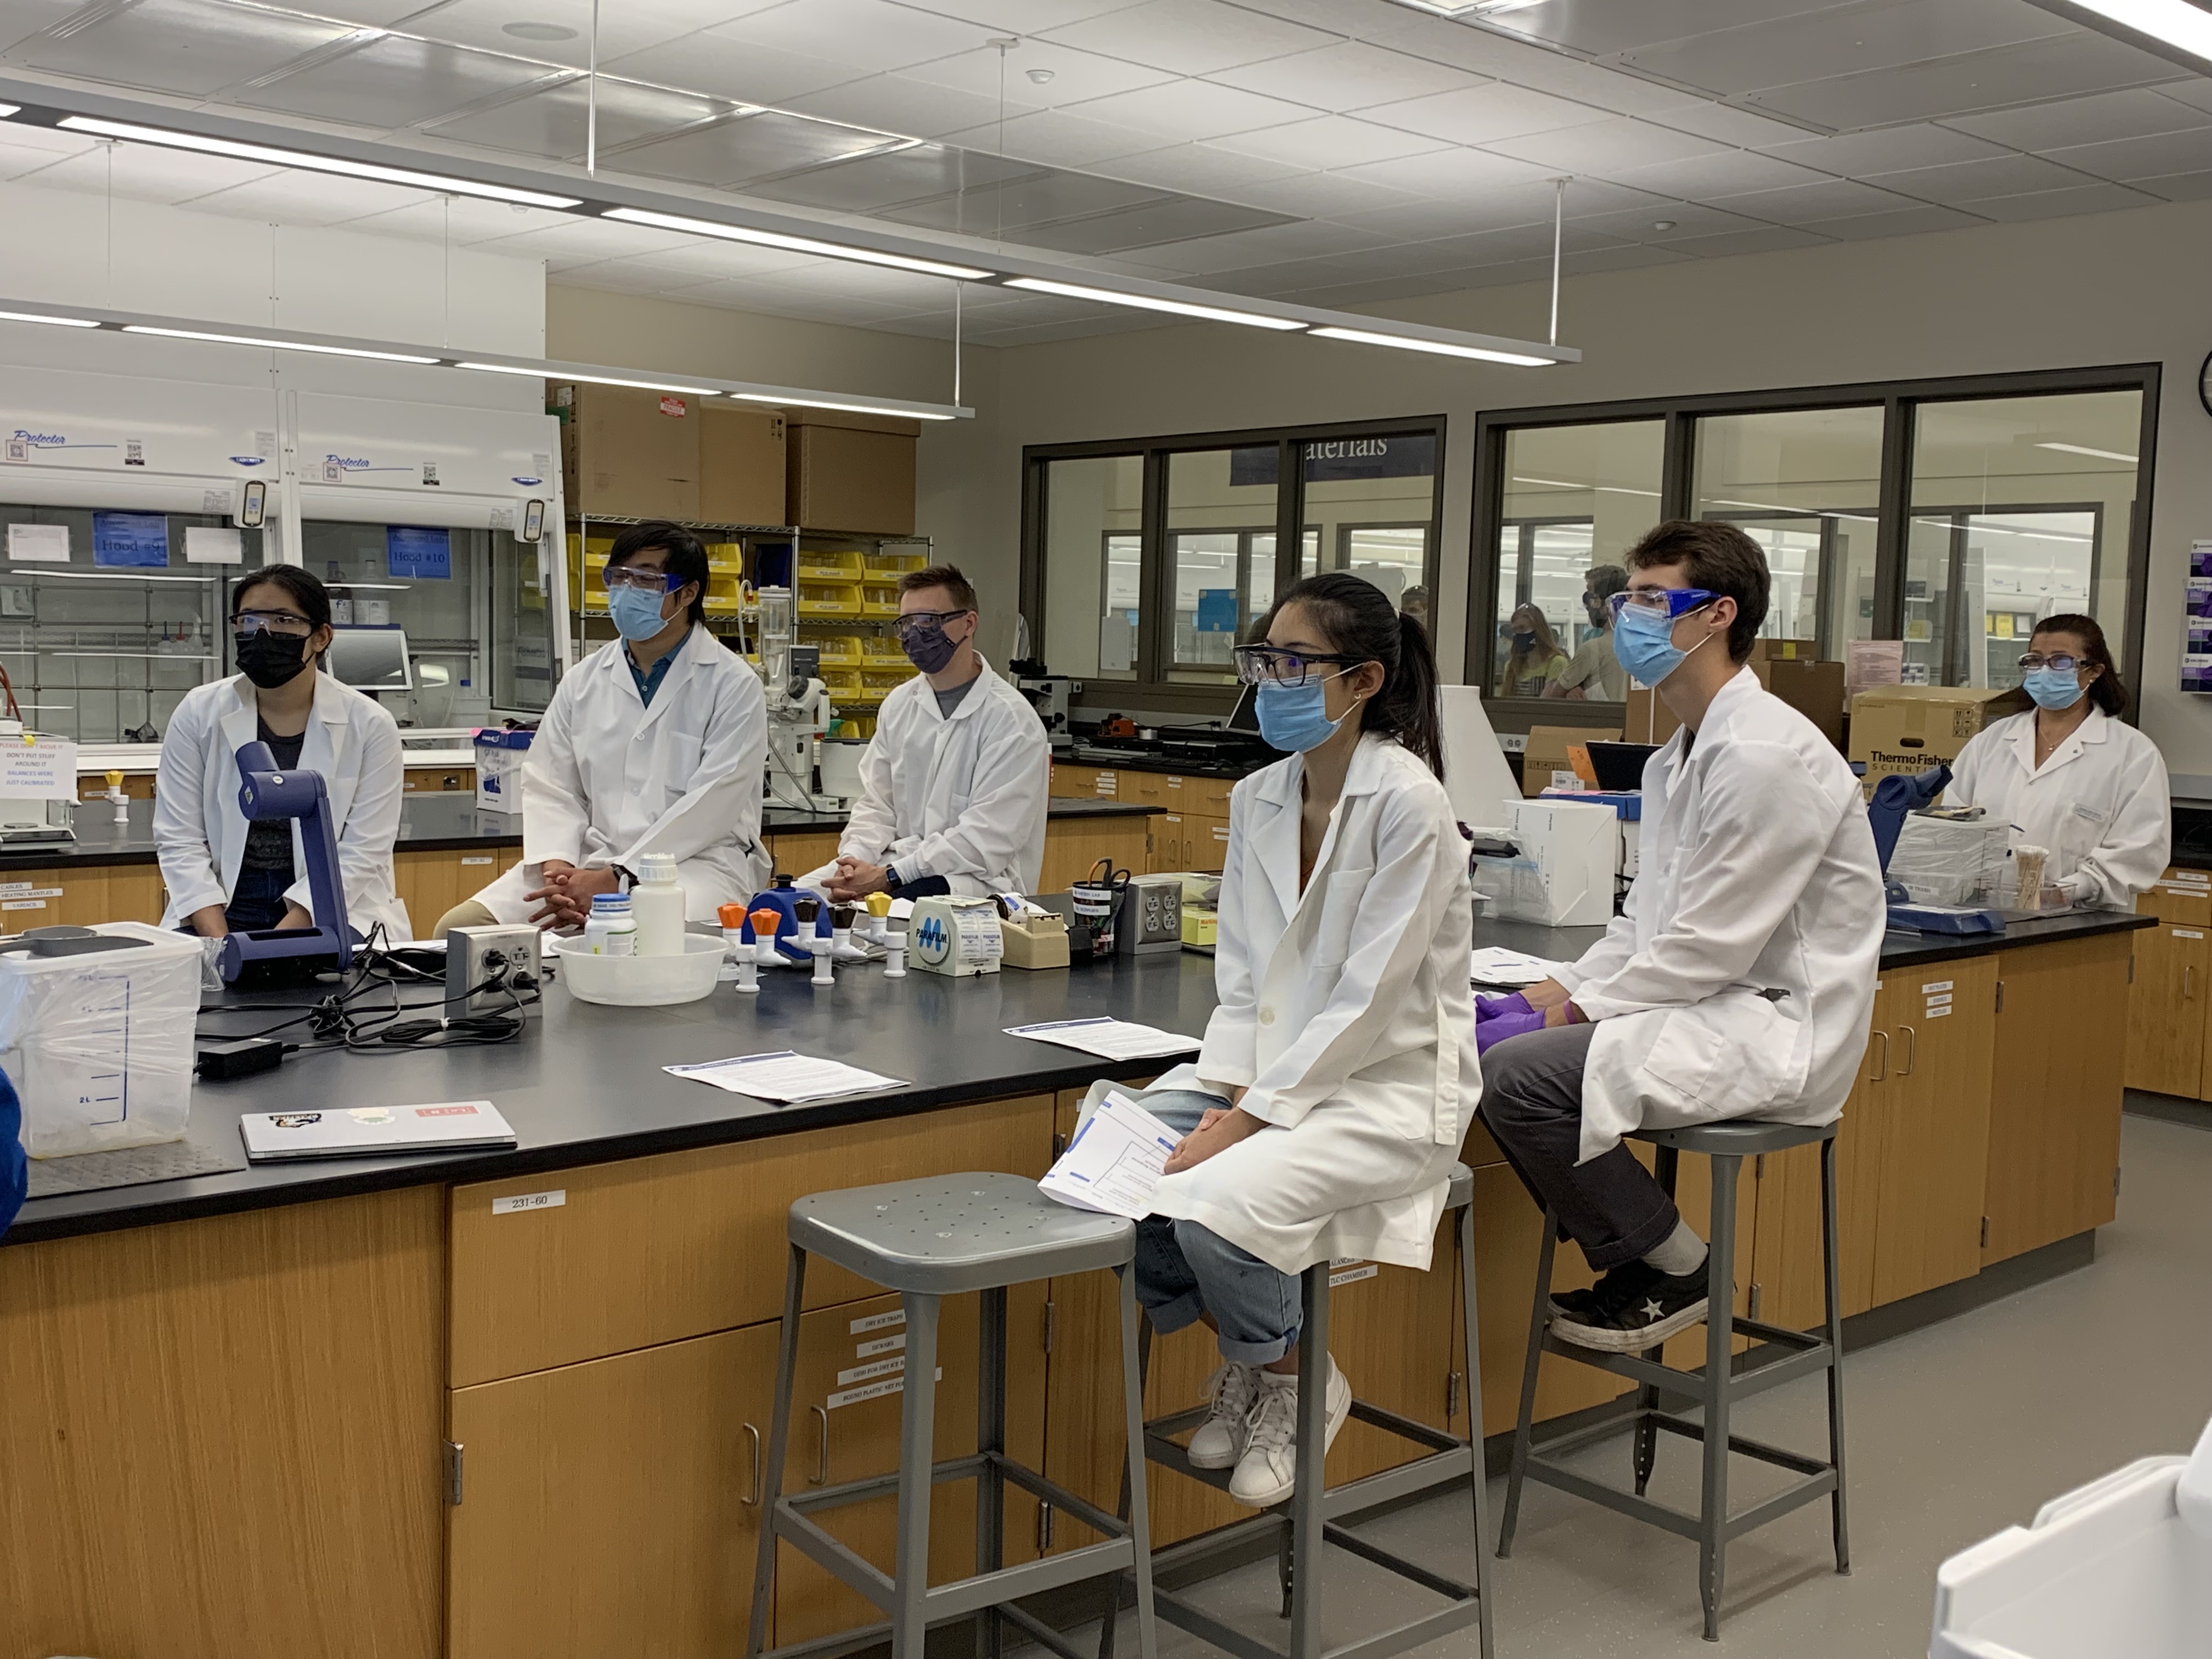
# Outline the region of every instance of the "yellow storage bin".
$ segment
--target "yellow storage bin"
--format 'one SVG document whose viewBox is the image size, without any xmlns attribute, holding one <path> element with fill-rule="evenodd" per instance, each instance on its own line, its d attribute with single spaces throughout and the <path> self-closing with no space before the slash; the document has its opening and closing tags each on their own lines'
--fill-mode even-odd
<svg viewBox="0 0 2212 1659">
<path fill-rule="evenodd" d="M 910 668 L 902 672 L 872 666 L 863 670 L 859 676 L 864 689 L 879 697 L 913 677 L 915 672 Z"/>
<path fill-rule="evenodd" d="M 884 584 L 871 581 L 863 585 L 860 590 L 864 605 L 863 615 L 879 617 L 895 617 L 899 612 L 899 592 L 895 584 Z"/>
<path fill-rule="evenodd" d="M 872 738 L 875 732 L 877 722 L 874 715 L 847 715 L 841 714 L 835 719 L 830 734 L 831 738 L 852 740 L 866 740 Z"/>
<path fill-rule="evenodd" d="M 902 647 L 895 635 L 886 633 L 862 635 L 864 665 L 910 666 Z"/>
<path fill-rule="evenodd" d="M 733 617 L 740 613 L 742 603 L 741 582 L 736 575 L 714 574 L 711 572 L 703 600 L 704 610 L 708 616 Z"/>
<path fill-rule="evenodd" d="M 863 665 L 864 659 L 860 638 L 857 635 L 832 634 L 810 637 L 805 642 L 817 647 L 819 662 L 823 667 L 857 668 Z"/>
<path fill-rule="evenodd" d="M 798 555 L 797 575 L 799 580 L 843 583 L 857 582 L 862 580 L 867 569 L 863 553 L 858 550 L 834 550 L 801 548 Z"/>
<path fill-rule="evenodd" d="M 858 698 L 861 691 L 860 675 L 852 671 L 823 667 L 820 676 L 834 703 L 841 704 L 847 701 Z"/>
<path fill-rule="evenodd" d="M 866 555 L 866 570 L 871 576 L 881 574 L 895 576 L 925 568 L 926 556 L 921 551 L 897 552 L 880 550 Z"/>
<path fill-rule="evenodd" d="M 744 566 L 744 546 L 739 543 L 711 543 L 704 544 L 711 573 L 742 575 Z"/>
<path fill-rule="evenodd" d="M 801 581 L 799 585 L 795 610 L 799 617 L 811 618 L 837 618 L 855 617 L 865 614 L 864 590 L 859 586 Z"/>
</svg>

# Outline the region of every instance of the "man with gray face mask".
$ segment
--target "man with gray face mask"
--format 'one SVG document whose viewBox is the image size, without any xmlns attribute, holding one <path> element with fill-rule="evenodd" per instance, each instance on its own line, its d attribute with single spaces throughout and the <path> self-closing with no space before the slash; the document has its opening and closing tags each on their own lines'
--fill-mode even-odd
<svg viewBox="0 0 2212 1659">
<path fill-rule="evenodd" d="M 902 576 L 897 635 L 919 674 L 894 689 L 881 705 L 876 735 L 860 763 L 863 793 L 854 809 L 836 860 L 800 878 L 842 903 L 881 890 L 900 897 L 1033 891 L 1041 874 L 1049 773 L 1049 745 L 1038 716 L 1016 689 L 991 669 L 975 647 L 979 621 L 975 591 L 957 567 L 944 563 Z"/>
</svg>

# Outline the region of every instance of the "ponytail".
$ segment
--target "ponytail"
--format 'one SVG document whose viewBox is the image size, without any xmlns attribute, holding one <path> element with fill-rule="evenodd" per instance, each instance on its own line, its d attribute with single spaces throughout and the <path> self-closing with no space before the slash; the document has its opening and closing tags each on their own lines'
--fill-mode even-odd
<svg viewBox="0 0 2212 1659">
<path fill-rule="evenodd" d="M 1359 729 L 1392 738 L 1422 761 L 1441 780 L 1444 774 L 1437 668 L 1426 628 L 1415 616 L 1396 612 L 1380 588 L 1358 575 L 1332 571 L 1303 580 L 1285 594 L 1256 631 L 1262 638 L 1272 618 L 1283 606 L 1295 602 L 1306 609 L 1337 653 L 1377 662 L 1385 672 L 1380 692 L 1362 705 Z"/>
</svg>

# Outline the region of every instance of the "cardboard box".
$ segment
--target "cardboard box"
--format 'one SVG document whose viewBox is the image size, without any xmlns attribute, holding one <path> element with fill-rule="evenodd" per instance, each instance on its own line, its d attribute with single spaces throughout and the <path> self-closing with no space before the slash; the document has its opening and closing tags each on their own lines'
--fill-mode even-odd
<svg viewBox="0 0 2212 1659">
<path fill-rule="evenodd" d="M 1817 659 L 1819 654 L 1816 641 L 1775 639 L 1761 637 L 1754 641 L 1749 660 L 1753 665 L 1764 661 L 1802 661 Z"/>
<path fill-rule="evenodd" d="M 1533 799 L 1556 781 L 1563 787 L 1582 787 L 1567 753 L 1570 745 L 1617 740 L 1622 736 L 1619 728 L 1532 726 L 1523 755 L 1522 795 Z"/>
<path fill-rule="evenodd" d="M 786 525 L 786 417 L 781 411 L 718 408 L 709 404 L 701 411 L 700 447 L 699 520 L 708 523 L 770 527 Z"/>
<path fill-rule="evenodd" d="M 1756 652 L 1748 665 L 1767 690 L 1806 715 L 1832 743 L 1841 748 L 1845 669 L 1841 662 L 1764 656 Z M 1627 696 L 1625 724 L 1628 742 L 1663 744 L 1680 725 L 1666 705 L 1647 689 L 1632 687 Z"/>
<path fill-rule="evenodd" d="M 702 409 L 697 398 L 580 383 L 556 383 L 551 392 L 556 410 L 562 413 L 563 483 L 570 510 L 634 517 L 697 520 L 700 517 Z"/>
<path fill-rule="evenodd" d="M 895 536 L 912 535 L 915 529 L 917 422 L 811 410 L 793 412 L 787 428 L 786 450 L 786 522 L 802 528 Z"/>
<path fill-rule="evenodd" d="M 1869 794 L 1881 775 L 1915 774 L 1941 762 L 1954 762 L 1967 741 L 2001 715 L 2002 708 L 2014 695 L 2009 690 L 1897 684 L 1863 691 L 1852 703 L 1850 760 L 1866 763 L 1865 784 Z"/>
</svg>

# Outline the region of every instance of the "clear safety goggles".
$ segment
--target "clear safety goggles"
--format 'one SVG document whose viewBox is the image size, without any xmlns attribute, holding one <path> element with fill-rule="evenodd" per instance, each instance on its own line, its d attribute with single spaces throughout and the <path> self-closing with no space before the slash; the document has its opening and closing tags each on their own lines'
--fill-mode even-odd
<svg viewBox="0 0 2212 1659">
<path fill-rule="evenodd" d="M 1647 588 L 1627 590 L 1610 595 L 1607 602 L 1616 622 L 1629 609 L 1674 620 L 1714 602 L 1718 596 L 1710 591 L 1694 588 L 1674 589 Z"/>
<path fill-rule="evenodd" d="M 262 611 L 240 611 L 229 618 L 234 632 L 242 635 L 264 632 L 287 637 L 305 637 L 313 632 L 314 625 L 308 618 L 293 612 Z"/>
<path fill-rule="evenodd" d="M 902 642 L 917 635 L 941 630 L 946 622 L 975 614 L 964 610 L 943 611 L 920 611 L 903 613 L 896 621 L 895 630 Z"/>
<path fill-rule="evenodd" d="M 601 573 L 602 584 L 610 592 L 626 588 L 658 596 L 678 589 L 683 584 L 682 579 L 675 574 L 625 565 L 605 567 Z"/>
<path fill-rule="evenodd" d="M 1358 665 L 1370 659 L 1337 653 L 1299 653 L 1267 646 L 1237 646 L 1233 652 L 1238 681 L 1248 685 L 1266 684 L 1290 687 L 1304 686 L 1310 678 L 1332 678 L 1322 670 L 1322 665 Z"/>
</svg>

